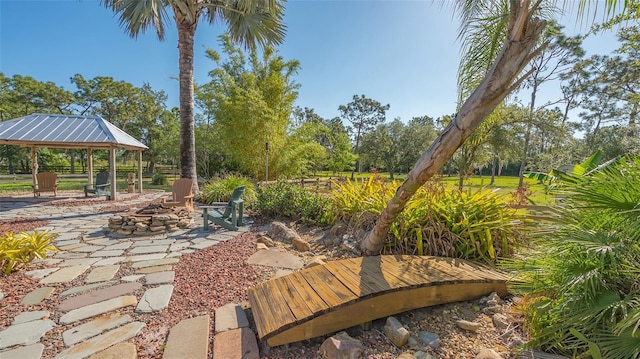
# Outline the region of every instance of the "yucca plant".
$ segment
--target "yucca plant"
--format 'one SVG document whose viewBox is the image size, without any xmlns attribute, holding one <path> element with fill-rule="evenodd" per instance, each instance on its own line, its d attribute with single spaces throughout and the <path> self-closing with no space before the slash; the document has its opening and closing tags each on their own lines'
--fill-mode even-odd
<svg viewBox="0 0 640 359">
<path fill-rule="evenodd" d="M 7 232 L 0 237 L 0 269 L 7 275 L 13 271 L 32 262 L 35 258 L 45 259 L 48 251 L 58 251 L 51 243 L 51 240 L 57 236 L 57 233 L 50 233 L 46 230 L 42 232 L 35 231 L 32 233 L 22 232 L 18 234 L 11 232 Z"/>
<path fill-rule="evenodd" d="M 491 190 L 463 191 L 448 188 L 438 181 L 432 181 L 421 187 L 411 199 L 391 227 L 385 251 L 390 252 L 447 256 L 478 260 L 493 263 L 497 257 L 508 255 L 511 251 L 511 244 L 522 236 L 523 223 L 516 211 L 508 206 L 506 198 Z M 374 221 L 399 186 L 398 182 L 387 183 L 372 177 L 362 182 L 347 181 L 343 184 L 337 184 L 333 194 L 336 216 L 348 222 L 354 230 L 370 230 Z"/>
<path fill-rule="evenodd" d="M 640 245 L 640 185 L 640 157 L 627 157 L 591 173 L 568 173 L 555 192 L 564 199 L 555 209 L 562 215 L 549 231 L 534 240 L 537 245 L 525 252 L 526 260 L 508 263 L 509 267 L 520 271 L 523 282 L 515 288 L 535 299 L 527 308 L 526 325 L 533 338 L 530 345 L 560 352 L 575 357 L 636 358 L 640 357 Z"/>
</svg>

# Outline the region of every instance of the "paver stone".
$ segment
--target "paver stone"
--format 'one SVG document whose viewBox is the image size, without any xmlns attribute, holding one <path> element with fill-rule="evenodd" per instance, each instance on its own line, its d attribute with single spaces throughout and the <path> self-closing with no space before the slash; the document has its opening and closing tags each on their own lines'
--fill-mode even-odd
<svg viewBox="0 0 640 359">
<path fill-rule="evenodd" d="M 79 252 L 88 253 L 98 251 L 103 249 L 105 247 L 103 246 L 91 245 L 87 245 L 82 247 L 71 250 L 71 251 L 75 252 Z"/>
<path fill-rule="evenodd" d="M 77 287 L 73 287 L 61 293 L 59 296 L 62 297 L 74 294 L 80 293 L 93 289 L 110 285 L 116 283 L 113 281 L 110 282 L 104 282 L 94 283 Z"/>
<path fill-rule="evenodd" d="M 125 342 L 127 343 L 120 343 L 110 347 L 107 349 L 91 356 L 89 359 L 137 359 L 137 355 L 136 346 L 132 343 Z"/>
<path fill-rule="evenodd" d="M 184 358 L 199 359 L 206 359 L 208 354 L 210 319 L 210 315 L 205 315 L 183 320 L 171 328 L 167 341 L 166 348 L 163 355 L 163 359 L 180 359 Z"/>
<path fill-rule="evenodd" d="M 43 287 L 34 290 L 28 294 L 22 299 L 21 304 L 28 305 L 37 305 L 43 300 L 47 298 L 55 291 L 55 287 Z"/>
<path fill-rule="evenodd" d="M 44 344 L 39 343 L 34 344 L 7 351 L 0 352 L 0 358 L 5 359 L 40 359 L 44 350 Z"/>
<path fill-rule="evenodd" d="M 101 259 L 100 259 L 92 265 L 94 266 L 104 266 L 118 264 L 124 261 L 126 258 L 122 256 L 115 256 L 117 257 L 112 257 Z"/>
<path fill-rule="evenodd" d="M 12 322 L 12 325 L 15 325 L 43 319 L 48 319 L 50 316 L 50 312 L 45 310 L 41 310 L 39 311 L 33 311 L 25 312 L 21 313 L 15 317 Z"/>
<path fill-rule="evenodd" d="M 42 279 L 40 283 L 44 284 L 69 282 L 73 280 L 85 272 L 89 267 L 88 265 L 79 265 L 77 266 L 66 267 L 57 271 Z"/>
<path fill-rule="evenodd" d="M 282 252 L 274 248 L 275 249 L 257 251 L 247 259 L 247 263 L 253 265 L 261 265 L 280 268 L 293 269 L 299 269 L 303 267 L 303 263 L 301 258 L 297 256 L 288 253 Z"/>
<path fill-rule="evenodd" d="M 84 341 L 64 350 L 55 357 L 57 359 L 82 359 L 101 351 L 111 346 L 115 343 L 123 342 L 132 338 L 146 325 L 141 322 L 133 322 L 97 336 L 91 339 Z"/>
<path fill-rule="evenodd" d="M 40 279 L 60 269 L 59 267 L 56 267 L 52 268 L 48 268 L 37 270 L 28 271 L 24 273 L 25 275 L 34 279 Z"/>
<path fill-rule="evenodd" d="M 230 303 L 218 308 L 215 312 L 215 332 L 218 333 L 230 330 L 249 326 L 248 320 L 244 311 L 240 306 L 234 303 Z"/>
<path fill-rule="evenodd" d="M 164 309 L 168 306 L 174 287 L 173 285 L 163 285 L 153 288 L 147 289 L 143 295 L 135 310 L 137 312 L 147 313 L 152 312 L 158 311 Z"/>
<path fill-rule="evenodd" d="M 121 281 L 132 282 L 136 281 L 141 278 L 145 276 L 141 274 L 137 274 L 139 275 L 133 275 L 125 276 L 120 278 Z"/>
<path fill-rule="evenodd" d="M 92 283 L 106 281 L 111 280 L 120 269 L 120 265 L 112 265 L 108 266 L 102 266 L 94 268 L 87 276 L 84 282 L 88 284 Z"/>
<path fill-rule="evenodd" d="M 81 320 L 102 314 L 121 308 L 129 306 L 133 306 L 137 304 L 137 300 L 135 296 L 122 296 L 116 298 L 82 307 L 71 311 L 62 316 L 59 321 L 62 324 L 69 324 Z"/>
<path fill-rule="evenodd" d="M 152 285 L 169 283 L 173 283 L 175 276 L 175 271 L 165 271 L 163 272 L 159 272 L 147 274 L 145 277 L 145 281 L 146 285 Z"/>
<path fill-rule="evenodd" d="M 87 265 L 89 266 L 101 259 L 98 258 L 79 258 L 75 259 L 67 259 L 63 261 L 63 262 L 58 265 L 61 267 L 66 267 L 82 265 Z"/>
<path fill-rule="evenodd" d="M 172 269 L 172 265 L 161 265 L 163 266 L 147 267 L 135 270 L 136 275 L 137 274 L 147 274 L 159 272 L 168 271 Z"/>
<path fill-rule="evenodd" d="M 259 359 L 259 352 L 255 335 L 251 329 L 247 328 L 240 328 L 219 333 L 215 335 L 214 339 L 213 358 L 238 359 Z"/>
<path fill-rule="evenodd" d="M 179 261 L 178 259 L 170 258 L 162 258 L 164 259 L 160 259 L 145 261 L 137 262 L 132 264 L 133 269 L 134 268 L 141 268 L 157 266 L 164 265 L 169 265 L 178 263 Z"/>
<path fill-rule="evenodd" d="M 58 309 L 65 312 L 89 305 L 101 302 L 126 294 L 134 292 L 142 287 L 142 284 L 135 282 L 120 284 L 103 288 L 81 295 L 67 299 L 58 305 Z"/>
<path fill-rule="evenodd" d="M 148 254 L 129 256 L 127 257 L 127 261 L 135 262 L 142 261 L 155 260 L 164 258 L 166 255 L 166 253 L 154 253 L 152 254 Z"/>
<path fill-rule="evenodd" d="M 169 246 L 165 245 L 157 246 L 159 245 L 154 245 L 152 246 L 138 246 L 133 248 L 127 252 L 131 255 L 139 254 L 143 254 L 160 253 L 164 253 L 168 250 Z"/>
<path fill-rule="evenodd" d="M 120 256 L 124 254 L 124 250 L 100 250 L 91 254 L 90 257 L 116 257 Z"/>
<path fill-rule="evenodd" d="M 66 346 L 69 347 L 84 340 L 100 334 L 105 331 L 112 329 L 132 321 L 132 317 L 128 315 L 123 315 L 116 313 L 110 313 L 90 321 L 86 323 L 67 330 L 62 333 L 63 340 Z"/>
<path fill-rule="evenodd" d="M 55 323 L 48 319 L 44 320 L 39 320 L 18 324 L 12 325 L 0 333 L 0 349 L 9 347 L 20 344 L 21 345 L 27 345 L 36 343 L 50 330 L 55 327 Z"/>
</svg>

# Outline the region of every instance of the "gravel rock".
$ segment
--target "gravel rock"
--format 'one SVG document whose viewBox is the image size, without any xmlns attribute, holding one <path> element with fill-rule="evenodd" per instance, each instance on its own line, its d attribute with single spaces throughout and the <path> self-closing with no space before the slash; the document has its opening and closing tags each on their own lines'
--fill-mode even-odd
<svg viewBox="0 0 640 359">
<path fill-rule="evenodd" d="M 507 315 L 501 313 L 497 313 L 493 315 L 492 319 L 493 325 L 497 328 L 502 329 L 506 329 L 509 325 L 508 319 Z"/>
<path fill-rule="evenodd" d="M 422 343 L 435 349 L 438 349 L 440 345 L 440 338 L 437 334 L 427 331 L 423 331 L 419 332 L 419 337 Z"/>
<path fill-rule="evenodd" d="M 492 349 L 483 349 L 476 355 L 475 359 L 503 359 L 502 356 Z"/>
<path fill-rule="evenodd" d="M 477 332 L 480 327 L 480 323 L 467 321 L 465 320 L 459 320 L 455 322 L 457 326 L 462 329 L 473 332 Z"/>
<path fill-rule="evenodd" d="M 413 353 L 405 352 L 396 357 L 396 359 L 416 359 L 416 358 Z"/>
<path fill-rule="evenodd" d="M 432 355 L 422 351 L 418 351 L 414 353 L 414 357 L 417 359 L 436 359 L 436 357 Z"/>
</svg>

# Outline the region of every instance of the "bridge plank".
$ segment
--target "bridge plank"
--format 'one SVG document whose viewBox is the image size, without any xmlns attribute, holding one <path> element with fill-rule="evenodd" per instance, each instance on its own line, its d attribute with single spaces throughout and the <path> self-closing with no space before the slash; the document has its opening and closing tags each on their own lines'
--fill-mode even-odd
<svg viewBox="0 0 640 359">
<path fill-rule="evenodd" d="M 296 291 L 300 296 L 311 312 L 314 313 L 326 310 L 329 307 L 313 288 L 311 288 L 303 277 L 298 272 L 294 272 L 284 277 L 296 290 Z"/>
</svg>

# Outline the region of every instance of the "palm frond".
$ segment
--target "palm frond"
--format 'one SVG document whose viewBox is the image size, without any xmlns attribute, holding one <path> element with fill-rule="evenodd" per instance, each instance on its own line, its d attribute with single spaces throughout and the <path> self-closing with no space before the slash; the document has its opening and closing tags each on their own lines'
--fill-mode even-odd
<svg viewBox="0 0 640 359">
<path fill-rule="evenodd" d="M 114 11 L 119 16 L 119 24 L 129 36 L 136 38 L 139 34 L 144 33 L 151 28 L 155 29 L 159 39 L 164 41 L 165 35 L 165 23 L 171 19 L 168 12 L 169 0 L 99 0 L 102 5 Z"/>
</svg>

